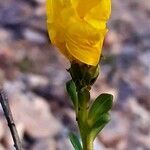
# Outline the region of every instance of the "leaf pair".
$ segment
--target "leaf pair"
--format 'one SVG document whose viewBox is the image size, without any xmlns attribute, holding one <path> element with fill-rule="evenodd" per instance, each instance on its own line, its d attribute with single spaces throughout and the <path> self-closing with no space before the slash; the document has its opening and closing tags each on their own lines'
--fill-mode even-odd
<svg viewBox="0 0 150 150">
<path fill-rule="evenodd" d="M 88 118 L 88 123 L 91 128 L 91 136 L 93 137 L 93 141 L 97 135 L 110 120 L 110 117 L 109 112 L 112 107 L 113 103 L 113 96 L 110 94 L 102 93 L 104 94 L 102 94 L 96 98 L 96 99 L 93 103 L 89 111 Z"/>
<path fill-rule="evenodd" d="M 92 105 L 88 111 L 87 121 L 88 133 L 90 137 L 90 139 L 94 141 L 94 140 L 99 132 L 103 129 L 106 124 L 110 121 L 110 117 L 109 112 L 112 107 L 113 103 L 113 95 L 104 93 L 102 94 L 96 98 Z M 74 82 L 72 80 L 68 82 L 67 81 L 66 88 L 68 93 L 71 99 L 75 109 L 76 110 L 76 114 L 78 114 L 78 109 L 79 105 L 84 105 L 81 103 L 85 102 L 86 103 L 88 102 L 83 99 L 88 99 L 89 101 L 90 97 L 89 92 L 83 91 L 82 92 L 77 94 L 76 86 Z M 82 147 L 79 140 L 78 141 L 78 137 L 73 134 L 70 134 L 70 138 L 71 142 L 73 145 L 75 150 L 82 150 Z M 82 114 L 83 119 L 84 117 L 84 115 L 86 114 Z M 84 122 L 86 122 L 85 119 Z M 85 104 L 84 106 L 86 106 Z M 78 102 L 79 101 L 81 102 Z"/>
</svg>

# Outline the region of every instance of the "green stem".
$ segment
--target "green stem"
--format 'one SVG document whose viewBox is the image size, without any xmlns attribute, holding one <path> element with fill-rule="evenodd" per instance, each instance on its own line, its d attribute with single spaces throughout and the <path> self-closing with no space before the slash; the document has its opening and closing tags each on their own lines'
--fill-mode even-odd
<svg viewBox="0 0 150 150">
<path fill-rule="evenodd" d="M 88 90 L 83 90 L 85 91 L 80 91 L 78 92 L 79 108 L 77 116 L 78 120 L 78 124 L 80 132 L 83 148 L 83 150 L 93 150 L 93 140 L 91 138 L 89 132 L 90 134 L 89 126 L 87 122 L 88 112 L 88 107 L 90 98 L 90 94 Z"/>
<path fill-rule="evenodd" d="M 109 113 L 108 113 L 112 106 L 113 100 L 112 95 L 108 94 L 102 94 L 95 99 L 95 100 L 89 108 L 90 100 L 90 90 L 92 85 L 93 85 L 97 78 L 99 74 L 99 66 L 91 66 L 84 64 L 79 64 L 75 62 L 71 62 L 71 67 L 68 71 L 70 72 L 72 78 L 73 84 L 68 91 L 72 98 L 73 103 L 75 107 L 76 113 L 76 117 L 78 124 L 79 129 L 82 142 L 83 149 L 82 149 L 80 144 L 79 148 L 80 147 L 79 149 L 86 150 L 93 150 L 93 142 L 97 135 L 108 122 L 110 120 Z M 74 141 L 74 145 L 78 145 L 79 141 L 78 140 L 77 144 Z"/>
<path fill-rule="evenodd" d="M 83 148 L 83 150 L 93 150 L 93 140 L 89 138 L 91 137 L 87 135 L 85 138 L 85 139 L 82 140 Z"/>
</svg>

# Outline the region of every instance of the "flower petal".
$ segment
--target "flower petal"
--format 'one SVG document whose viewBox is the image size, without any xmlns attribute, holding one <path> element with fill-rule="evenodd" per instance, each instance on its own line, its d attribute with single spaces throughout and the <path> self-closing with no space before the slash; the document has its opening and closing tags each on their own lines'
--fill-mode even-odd
<svg viewBox="0 0 150 150">
<path fill-rule="evenodd" d="M 102 45 L 103 44 L 104 36 L 106 32 L 106 29 L 100 32 L 85 22 L 77 22 L 73 24 L 72 23 L 72 27 L 71 25 L 67 34 L 66 32 L 66 46 L 70 54 L 75 58 L 81 62 L 85 63 L 86 64 L 96 66 L 98 63 L 100 57 Z"/>
<path fill-rule="evenodd" d="M 100 0 L 79 0 L 77 8 L 77 11 L 80 17 L 83 18 L 84 18 L 85 15 L 94 7 L 98 4 Z"/>
<path fill-rule="evenodd" d="M 110 0 L 47 0 L 47 25 L 48 31 L 52 44 L 58 47 L 61 52 L 71 61 L 74 60 L 82 62 L 86 64 L 97 66 L 101 53 L 102 46 L 105 34 L 107 32 L 106 25 L 107 19 L 109 18 L 111 9 L 110 4 Z"/>
<path fill-rule="evenodd" d="M 92 8 L 87 14 L 84 19 L 89 23 L 95 27 L 101 29 L 107 28 L 106 27 L 106 23 L 110 16 L 111 12 L 111 1 L 109 0 L 99 0 L 99 2 L 97 6 Z"/>
</svg>

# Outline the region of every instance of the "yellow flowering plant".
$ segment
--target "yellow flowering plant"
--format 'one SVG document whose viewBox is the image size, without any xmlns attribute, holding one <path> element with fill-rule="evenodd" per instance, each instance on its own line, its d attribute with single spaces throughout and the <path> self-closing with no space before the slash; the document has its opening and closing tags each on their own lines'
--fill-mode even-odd
<svg viewBox="0 0 150 150">
<path fill-rule="evenodd" d="M 90 90 L 92 86 L 96 80 L 99 74 L 99 65 L 98 65 L 101 54 L 102 47 L 105 35 L 107 32 L 107 28 L 106 24 L 109 18 L 111 11 L 111 0 L 47 0 L 46 6 L 47 8 L 47 25 L 48 31 L 52 44 L 55 45 L 70 62 L 71 66 L 68 70 L 72 78 L 66 85 L 67 90 L 70 97 L 74 106 L 77 121 L 80 133 L 82 144 L 76 135 L 72 133 L 70 135 L 70 139 L 72 143 L 75 150 L 93 150 L 93 142 L 97 135 L 103 128 L 107 124 L 110 119 L 109 114 L 109 110 L 111 109 L 113 101 L 113 96 L 109 94 L 104 93 L 97 97 L 93 103 L 91 103 L 90 98 Z"/>
</svg>

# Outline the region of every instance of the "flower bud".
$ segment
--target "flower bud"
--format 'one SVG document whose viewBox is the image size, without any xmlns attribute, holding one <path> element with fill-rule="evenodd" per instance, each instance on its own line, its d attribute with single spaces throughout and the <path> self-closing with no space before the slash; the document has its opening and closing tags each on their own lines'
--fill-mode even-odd
<svg viewBox="0 0 150 150">
<path fill-rule="evenodd" d="M 110 0 L 47 0 L 47 25 L 48 31 L 52 44 L 56 46 L 70 61 L 74 61 L 82 63 L 89 65 L 95 66 L 98 64 L 100 57 L 104 38 L 107 31 L 106 23 L 109 18 L 111 10 L 111 4 Z"/>
</svg>

